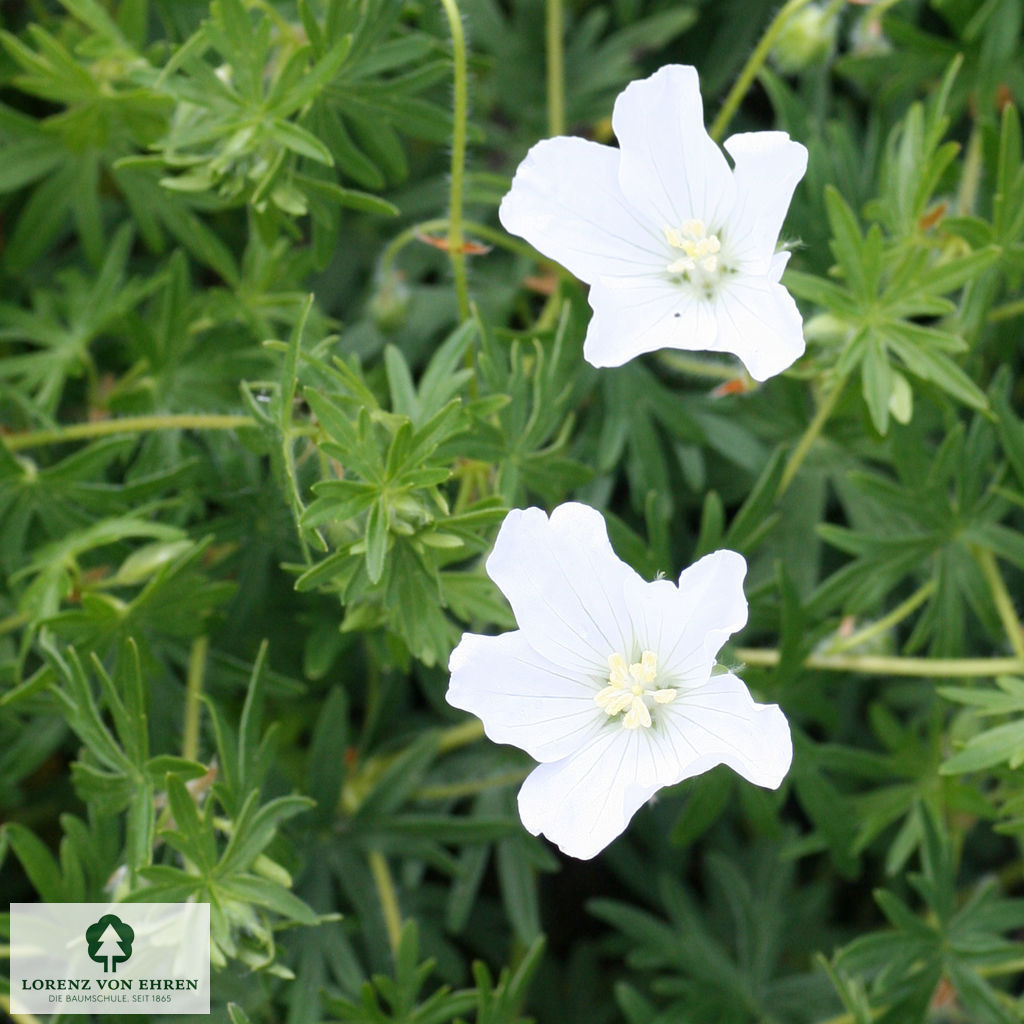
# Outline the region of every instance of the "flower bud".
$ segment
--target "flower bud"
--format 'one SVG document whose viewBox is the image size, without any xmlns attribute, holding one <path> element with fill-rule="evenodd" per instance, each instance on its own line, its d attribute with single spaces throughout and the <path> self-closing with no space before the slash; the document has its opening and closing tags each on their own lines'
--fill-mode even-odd
<svg viewBox="0 0 1024 1024">
<path fill-rule="evenodd" d="M 888 404 L 890 412 L 898 423 L 905 425 L 911 421 L 913 414 L 913 393 L 909 383 L 904 376 L 896 371 L 891 372 L 891 389 Z"/>
<path fill-rule="evenodd" d="M 786 22 L 779 34 L 772 51 L 772 60 L 780 71 L 786 74 L 796 74 L 828 59 L 835 46 L 838 27 L 838 11 L 833 3 L 826 8 L 816 4 L 811 4 L 799 11 Z"/>
<path fill-rule="evenodd" d="M 852 336 L 854 329 L 848 322 L 830 313 L 822 313 L 811 318 L 804 324 L 804 335 L 806 340 L 829 343 L 834 343 L 846 340 Z"/>
<path fill-rule="evenodd" d="M 394 270 L 388 270 L 379 275 L 376 288 L 369 304 L 369 310 L 372 320 L 380 331 L 386 334 L 394 333 L 405 324 L 411 301 L 411 293 L 402 273 Z"/>
<path fill-rule="evenodd" d="M 162 541 L 150 543 L 136 550 L 126 558 L 117 572 L 116 581 L 119 585 L 132 586 L 140 584 L 151 578 L 156 572 L 175 559 L 183 555 L 193 547 L 193 543 L 186 539 L 172 541 Z"/>
</svg>

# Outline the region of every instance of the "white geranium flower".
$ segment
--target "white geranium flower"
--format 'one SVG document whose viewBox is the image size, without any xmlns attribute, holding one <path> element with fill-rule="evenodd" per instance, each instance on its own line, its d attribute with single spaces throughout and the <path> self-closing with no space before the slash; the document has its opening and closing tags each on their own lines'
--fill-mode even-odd
<svg viewBox="0 0 1024 1024">
<path fill-rule="evenodd" d="M 544 834 L 570 856 L 592 858 L 621 833 L 640 806 L 658 790 L 724 763 L 755 784 L 777 789 L 791 764 L 792 748 L 788 723 L 778 706 L 755 704 L 743 682 L 730 673 L 712 675 L 716 655 L 726 638 L 746 624 L 747 608 L 741 585 L 747 565 L 739 554 L 724 550 L 710 554 L 682 573 L 678 586 L 667 580 L 646 581 L 613 554 L 602 515 L 586 505 L 571 502 L 557 507 L 549 519 L 541 509 L 512 510 L 507 516 L 485 567 L 510 602 L 520 629 L 497 636 L 466 634 L 451 655 L 448 703 L 481 717 L 488 738 L 520 747 L 541 763 L 525 781 L 518 798 L 521 820 L 532 834 Z"/>
<path fill-rule="evenodd" d="M 801 317 L 791 296 L 779 282 L 789 254 L 774 249 L 794 189 L 806 170 L 807 150 L 782 131 L 736 134 L 724 142 L 735 167 L 731 167 L 705 130 L 697 74 L 693 67 L 669 65 L 642 81 L 632 82 L 616 100 L 612 121 L 620 149 L 577 138 L 558 137 L 535 144 L 519 168 L 499 210 L 502 224 L 591 286 L 589 300 L 594 312 L 584 344 L 584 357 L 597 367 L 618 366 L 643 353 L 665 348 L 726 352 L 738 355 L 753 378 L 763 381 L 789 367 L 804 351 Z"/>
</svg>

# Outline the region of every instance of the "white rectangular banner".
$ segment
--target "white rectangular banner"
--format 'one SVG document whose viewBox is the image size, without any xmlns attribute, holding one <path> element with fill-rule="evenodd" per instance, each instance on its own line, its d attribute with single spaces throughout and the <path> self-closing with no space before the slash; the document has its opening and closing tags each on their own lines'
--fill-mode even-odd
<svg viewBox="0 0 1024 1024">
<path fill-rule="evenodd" d="M 162 1014 L 209 1014 L 209 903 L 65 903 L 41 904 L 11 903 L 11 1012 L 35 1014 Z"/>
</svg>

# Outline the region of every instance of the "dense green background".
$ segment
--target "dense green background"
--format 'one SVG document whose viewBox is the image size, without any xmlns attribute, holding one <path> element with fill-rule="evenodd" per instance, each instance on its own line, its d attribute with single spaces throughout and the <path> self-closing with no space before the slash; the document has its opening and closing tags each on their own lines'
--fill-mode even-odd
<svg viewBox="0 0 1024 1024">
<path fill-rule="evenodd" d="M 810 165 L 783 230 L 795 253 L 785 280 L 804 310 L 809 353 L 787 374 L 755 389 L 736 363 L 669 352 L 598 373 L 580 359 L 588 311 L 582 286 L 497 228 L 496 206 L 526 148 L 552 131 L 542 0 L 464 0 L 470 114 L 464 200 L 468 236 L 492 250 L 467 257 L 472 316 L 461 324 L 445 240 L 450 227 L 453 46 L 443 6 L 411 0 L 7 0 L 0 8 L 0 884 L 4 900 L 203 899 L 213 904 L 215 1021 L 310 1021 L 643 1024 L 1006 1022 L 1023 1020 L 1024 638 L 1014 601 L 1024 581 L 1024 432 L 1021 357 L 1024 186 L 1018 106 L 1024 96 L 1021 0 L 789 4 L 771 55 L 742 96 L 730 130 L 783 128 L 809 147 Z M 723 767 L 664 793 L 593 863 L 568 862 L 519 826 L 514 794 L 531 763 L 515 749 L 493 746 L 444 701 L 447 657 L 462 631 L 511 628 L 509 609 L 480 567 L 506 509 L 574 497 L 606 512 L 618 553 L 650 578 L 724 545 L 747 555 L 751 622 L 722 658 L 791 718 L 797 753 L 779 793 L 749 787 Z M 672 61 L 697 64 L 710 124 L 778 9 L 759 0 L 586 0 L 562 11 L 566 130 L 609 142 L 612 100 L 626 83 Z"/>
</svg>

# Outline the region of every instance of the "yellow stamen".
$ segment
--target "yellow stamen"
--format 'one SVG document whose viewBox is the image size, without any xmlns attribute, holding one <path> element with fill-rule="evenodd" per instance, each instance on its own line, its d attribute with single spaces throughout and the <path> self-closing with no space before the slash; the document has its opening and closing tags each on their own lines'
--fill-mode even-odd
<svg viewBox="0 0 1024 1024">
<path fill-rule="evenodd" d="M 627 729 L 635 729 L 640 727 L 649 728 L 652 724 L 651 716 L 646 704 L 641 697 L 634 697 L 630 709 L 625 716 L 623 720 L 623 727 Z"/>
<path fill-rule="evenodd" d="M 653 688 L 657 675 L 657 656 L 655 652 L 646 649 L 642 652 L 640 661 L 628 664 L 622 654 L 617 652 L 608 657 L 609 674 L 608 684 L 594 696 L 595 703 L 612 718 L 626 712 L 622 719 L 622 726 L 627 729 L 650 728 L 652 723 L 648 698 L 659 704 L 669 704 L 675 699 L 677 690 L 670 688 Z"/>
<path fill-rule="evenodd" d="M 680 228 L 668 227 L 664 229 L 665 239 L 671 247 L 681 251 L 684 255 L 668 263 L 667 271 L 672 274 L 689 274 L 699 269 L 706 274 L 715 274 L 719 268 L 718 254 L 721 250 L 721 242 L 717 235 L 708 233 L 706 225 L 700 219 L 689 219 Z"/>
<path fill-rule="evenodd" d="M 609 673 L 609 682 L 620 687 L 628 681 L 628 669 L 627 664 L 623 656 L 617 652 L 608 657 Z"/>
</svg>

